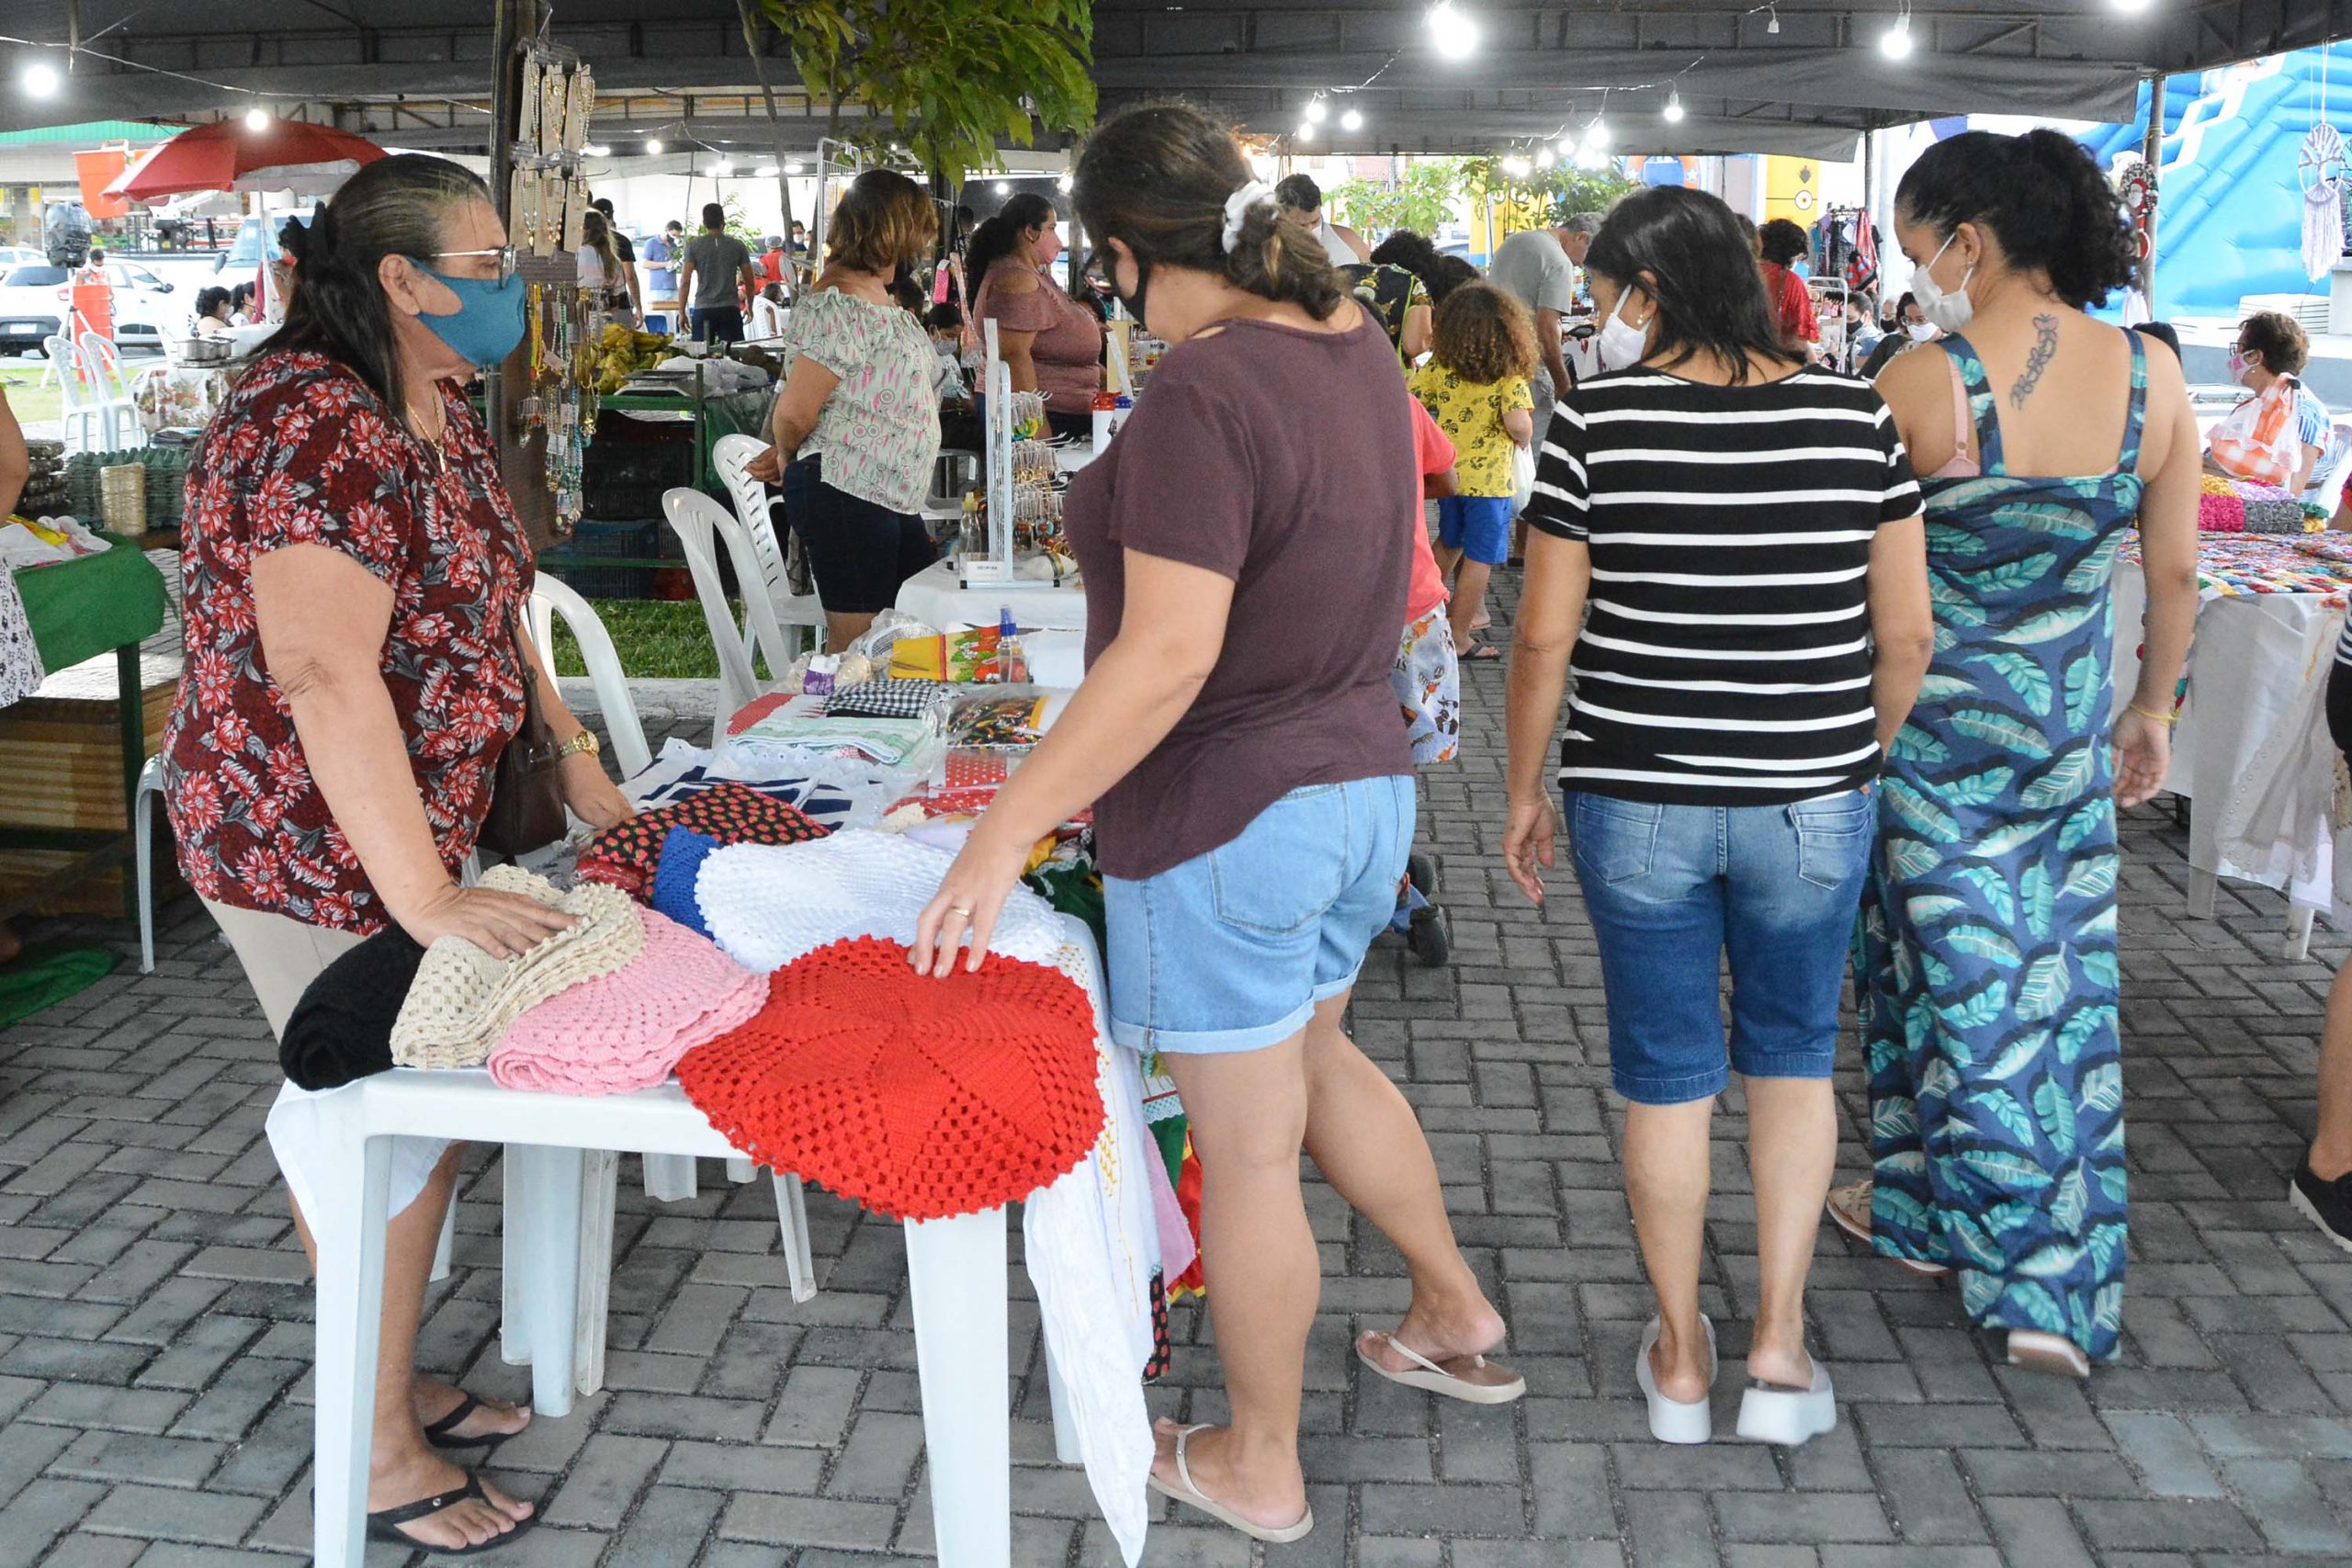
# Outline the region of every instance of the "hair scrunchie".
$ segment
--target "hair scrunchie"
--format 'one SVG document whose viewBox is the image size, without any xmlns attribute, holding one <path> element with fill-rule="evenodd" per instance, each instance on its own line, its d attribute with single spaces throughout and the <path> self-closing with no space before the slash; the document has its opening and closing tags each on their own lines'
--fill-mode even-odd
<svg viewBox="0 0 2352 1568">
<path fill-rule="evenodd" d="M 1223 252 L 1231 254 L 1239 243 L 1241 228 L 1249 209 L 1259 205 L 1272 206 L 1276 201 L 1274 187 L 1261 180 L 1251 179 L 1235 190 L 1227 199 L 1221 241 Z"/>
</svg>

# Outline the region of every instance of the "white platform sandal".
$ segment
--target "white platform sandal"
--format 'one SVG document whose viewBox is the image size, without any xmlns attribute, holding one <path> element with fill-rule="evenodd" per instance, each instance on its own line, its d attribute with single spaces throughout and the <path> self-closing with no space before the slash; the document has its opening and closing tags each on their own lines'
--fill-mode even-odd
<svg viewBox="0 0 2352 1568">
<path fill-rule="evenodd" d="M 1753 1381 L 1744 1393 L 1736 1430 L 1740 1438 L 1792 1448 L 1836 1428 L 1838 1417 L 1831 1379 L 1816 1357 L 1813 1359 L 1811 1386 L 1801 1390 Z"/>
<path fill-rule="evenodd" d="M 1636 1380 L 1647 1401 L 1649 1427 L 1656 1440 L 1681 1446 L 1705 1444 L 1712 1439 L 1712 1408 L 1708 1396 L 1688 1404 L 1667 1397 L 1657 1388 L 1653 1371 L 1651 1353 L 1660 1336 L 1661 1321 L 1655 1316 L 1646 1326 L 1637 1355 Z M 1699 1318 L 1709 1346 L 1707 1382 L 1711 1389 L 1717 1371 L 1716 1341 L 1711 1320 L 1703 1314 Z"/>
</svg>

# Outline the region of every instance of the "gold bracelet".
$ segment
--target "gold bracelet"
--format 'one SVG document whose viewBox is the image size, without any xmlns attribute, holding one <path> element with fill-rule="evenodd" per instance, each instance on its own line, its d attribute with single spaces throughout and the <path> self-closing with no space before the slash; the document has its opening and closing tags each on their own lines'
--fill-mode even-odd
<svg viewBox="0 0 2352 1568">
<path fill-rule="evenodd" d="M 2128 705 L 2128 711 L 2169 728 L 2175 726 L 2179 721 L 2177 713 L 2163 714 L 2150 711 L 2134 703 Z"/>
</svg>

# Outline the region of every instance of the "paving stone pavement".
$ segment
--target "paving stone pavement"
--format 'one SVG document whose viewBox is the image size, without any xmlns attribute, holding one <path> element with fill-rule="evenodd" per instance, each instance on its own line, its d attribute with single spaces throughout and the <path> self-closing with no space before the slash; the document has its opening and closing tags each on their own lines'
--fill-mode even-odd
<svg viewBox="0 0 2352 1568">
<path fill-rule="evenodd" d="M 1309 1354 L 1304 1450 L 1318 1528 L 1301 1544 L 1267 1550 L 1156 1509 L 1148 1564 L 1340 1568 L 2211 1568 L 2352 1561 L 2352 1264 L 2282 1202 L 2283 1181 L 2308 1132 L 2314 1043 L 2340 940 L 2323 929 L 2313 962 L 2286 961 L 2278 896 L 2225 888 L 2219 919 L 2185 918 L 2185 834 L 2154 808 L 2128 817 L 2122 921 L 2132 1203 L 2125 1356 L 2083 1388 L 1991 1366 L 1946 1290 L 1857 1254 L 1825 1228 L 1813 1279 L 1812 1329 L 1843 1396 L 1840 1427 L 1800 1450 L 1651 1444 L 1631 1373 L 1645 1297 L 1615 1163 L 1623 1113 L 1606 1091 L 1604 1010 L 1593 939 L 1571 888 L 1534 911 L 1501 873 L 1500 675 L 1474 671 L 1464 761 L 1425 780 L 1424 837 L 1442 855 L 1457 959 L 1442 972 L 1376 952 L 1356 997 L 1357 1038 L 1401 1083 L 1429 1128 L 1461 1239 L 1508 1317 L 1531 1397 L 1501 1411 L 1444 1404 L 1358 1375 L 1347 1349 L 1358 1327 L 1388 1325 L 1407 1300 L 1398 1256 L 1317 1184 L 1308 1193 L 1327 1276 Z M 0 1034 L 0 1568 L 212 1568 L 283 1562 L 306 1552 L 311 1302 L 261 1123 L 278 1077 L 264 1025 L 232 959 L 192 899 L 165 911 L 156 973 L 141 977 L 128 929 L 85 925 L 135 957 L 98 988 Z M 729 1190 L 708 1163 L 699 1201 L 655 1206 L 624 1169 L 607 1391 L 498 1450 L 497 1478 L 544 1507 L 544 1526 L 489 1560 L 510 1568 L 829 1568 L 923 1560 L 932 1544 L 901 1248 L 890 1227 L 810 1193 L 821 1294 L 796 1306 L 786 1292 L 765 1184 Z M 1117 1562 L 1078 1471 L 1055 1467 L 1035 1305 L 1014 1269 L 1015 1562 L 1023 1568 Z M 478 1150 L 463 1189 L 454 1275 L 429 1296 L 421 1354 L 428 1369 L 512 1398 L 528 1383 L 497 1358 L 499 1174 Z M 1757 1277 L 1737 1101 L 1718 1120 L 1705 1294 L 1736 1368 Z M 1178 1357 L 1153 1410 L 1198 1421 L 1221 1416 L 1217 1364 L 1204 1315 L 1177 1311 Z M 1844 1174 L 1862 1169 L 1860 1077 L 1840 1076 Z M 707 721 L 664 709 L 650 728 L 698 737 Z M 1728 1431 L 1737 1378 L 1725 1377 L 1718 1425 Z"/>
</svg>

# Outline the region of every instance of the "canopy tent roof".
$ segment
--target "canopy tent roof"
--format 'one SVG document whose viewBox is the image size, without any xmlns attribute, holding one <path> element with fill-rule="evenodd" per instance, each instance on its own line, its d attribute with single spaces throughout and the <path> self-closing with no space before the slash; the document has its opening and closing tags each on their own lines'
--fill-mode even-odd
<svg viewBox="0 0 2352 1568">
<path fill-rule="evenodd" d="M 1911 11 L 1912 56 L 1893 61 L 1877 48 L 1897 0 L 1623 0 L 1612 5 L 1454 0 L 1484 35 L 1469 59 L 1443 60 L 1430 47 L 1421 0 L 1094 0 L 1096 73 L 1104 107 L 1178 94 L 1220 105 L 1254 130 L 1286 132 L 1316 93 L 1342 95 L 1366 117 L 1361 132 L 1340 132 L 1334 115 L 1316 148 L 1345 152 L 1491 151 L 1511 139 L 1546 136 L 1590 119 L 1604 99 L 1619 152 L 1777 152 L 1844 156 L 1857 130 L 1937 115 L 1993 112 L 2128 119 L 2137 81 L 2153 73 L 2192 70 L 2352 35 L 2352 0 L 2155 0 L 2134 15 L 2106 0 L 1923 0 Z M 79 0 L 83 51 L 62 93 L 45 100 L 0 87 L 0 131 L 112 117 L 204 120 L 254 105 L 412 145 L 478 150 L 487 144 L 491 0 Z M 733 0 L 557 0 L 551 35 L 594 63 L 605 104 L 595 134 L 626 152 L 626 137 L 658 130 L 668 141 L 773 149 Z M 764 65 L 783 96 L 790 143 L 813 148 L 827 110 L 797 92 L 788 62 L 772 54 Z M 0 3 L 0 34 L 61 44 L 63 6 Z M 0 68 L 10 77 L 36 51 L 0 41 Z M 1676 92 L 1686 118 L 1670 124 L 1658 112 Z"/>
</svg>

